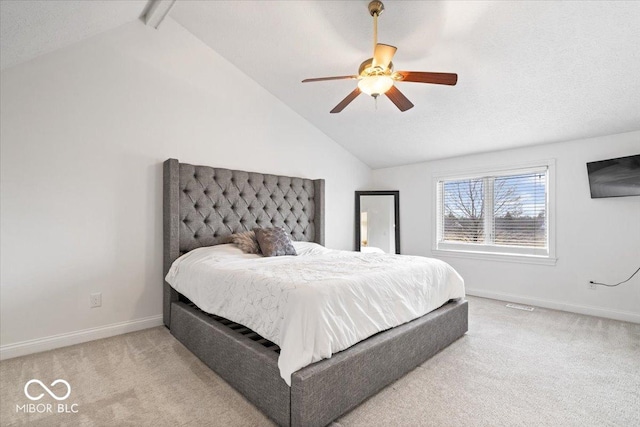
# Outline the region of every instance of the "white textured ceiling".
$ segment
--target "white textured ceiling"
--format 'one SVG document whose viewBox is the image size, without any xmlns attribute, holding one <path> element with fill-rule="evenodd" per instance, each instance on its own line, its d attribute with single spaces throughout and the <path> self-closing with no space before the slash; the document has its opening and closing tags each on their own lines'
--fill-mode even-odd
<svg viewBox="0 0 640 427">
<path fill-rule="evenodd" d="M 0 0 L 0 69 L 4 69 L 71 44 L 134 20 L 141 16 L 147 4 L 147 0 L 120 0 L 102 1 L 80 0 Z"/>
<path fill-rule="evenodd" d="M 416 106 L 401 114 L 386 97 L 378 100 L 377 110 L 373 99 L 362 94 L 339 115 L 328 112 L 356 86 L 351 80 L 301 84 L 303 78 L 355 74 L 360 63 L 372 54 L 372 20 L 367 10 L 368 1 L 180 1 L 170 13 L 173 18 L 302 116 L 370 166 L 377 168 L 493 150 L 640 130 L 640 2 L 555 1 L 539 2 L 385 1 L 386 10 L 379 19 L 379 41 L 399 47 L 394 60 L 396 70 L 457 72 L 460 79 L 455 87 L 399 82 L 398 87 Z"/>
<path fill-rule="evenodd" d="M 374 168 L 413 163 L 437 158 L 638 130 L 640 126 L 640 2 L 575 1 L 513 2 L 413 1 L 387 0 L 379 24 L 379 41 L 399 47 L 394 62 L 397 70 L 457 72 L 460 79 L 455 87 L 399 82 L 398 87 L 416 106 L 402 114 L 383 96 L 377 102 L 362 94 L 339 115 L 328 112 L 356 86 L 351 80 L 301 84 L 303 78 L 355 74 L 360 63 L 372 54 L 372 20 L 366 8 L 369 0 L 335 1 L 177 1 L 170 16 L 349 151 Z M 19 1 L 0 0 L 1 65 L 3 69 L 139 18 L 145 10 L 146 0 Z M 212 70 L 211 78 L 225 79 Z"/>
</svg>

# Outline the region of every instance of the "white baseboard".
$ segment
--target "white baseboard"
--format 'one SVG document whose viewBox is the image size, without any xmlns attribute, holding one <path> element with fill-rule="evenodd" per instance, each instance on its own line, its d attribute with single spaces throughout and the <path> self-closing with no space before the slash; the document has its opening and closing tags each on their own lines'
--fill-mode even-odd
<svg viewBox="0 0 640 427">
<path fill-rule="evenodd" d="M 549 300 L 511 294 L 475 289 L 471 289 L 467 288 L 465 292 L 469 295 L 529 305 L 558 310 L 617 320 L 635 323 L 640 323 L 640 314 L 632 312 L 600 308 L 598 307 L 578 305 Z"/>
<path fill-rule="evenodd" d="M 3 360 L 26 355 L 68 346 L 127 333 L 159 326 L 163 324 L 163 320 L 162 315 L 157 315 L 144 318 L 116 323 L 114 324 L 67 333 L 0 346 L 0 360 Z"/>
<path fill-rule="evenodd" d="M 162 314 L 139 319 L 122 322 L 100 327 L 93 328 L 6 345 L 0 347 L 0 360 L 8 359 L 86 342 L 150 328 L 163 325 Z M 467 288 L 465 292 L 469 295 L 517 303 L 582 314 L 636 323 L 640 323 L 640 314 L 631 312 L 565 303 L 549 300 L 498 292 Z"/>
</svg>

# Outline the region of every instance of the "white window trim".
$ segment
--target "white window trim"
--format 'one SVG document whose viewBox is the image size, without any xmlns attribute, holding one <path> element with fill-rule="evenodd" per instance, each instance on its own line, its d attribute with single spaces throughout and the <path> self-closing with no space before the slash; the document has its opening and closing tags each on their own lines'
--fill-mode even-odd
<svg viewBox="0 0 640 427">
<path fill-rule="evenodd" d="M 432 187 L 434 191 L 432 232 L 433 239 L 432 244 L 432 254 L 441 257 L 455 257 L 497 261 L 514 262 L 548 265 L 555 265 L 557 261 L 556 250 L 556 198 L 555 194 L 556 160 L 551 159 L 537 161 L 464 170 L 437 172 L 432 175 Z M 463 243 L 447 243 L 438 245 L 439 235 L 438 224 L 439 216 L 439 207 L 437 202 L 438 194 L 438 181 L 447 180 L 472 179 L 488 175 L 497 176 L 531 172 L 543 167 L 547 167 L 547 205 L 548 253 L 531 253 L 533 248 L 527 248 L 527 253 L 518 253 L 518 248 L 509 248 L 509 252 L 502 252 L 500 246 L 492 245 L 483 246 L 474 244 L 472 249 Z"/>
</svg>

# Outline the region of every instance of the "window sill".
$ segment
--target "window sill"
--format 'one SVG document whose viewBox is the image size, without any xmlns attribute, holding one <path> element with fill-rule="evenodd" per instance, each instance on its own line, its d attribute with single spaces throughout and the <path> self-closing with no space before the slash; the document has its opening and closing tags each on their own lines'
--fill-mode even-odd
<svg viewBox="0 0 640 427">
<path fill-rule="evenodd" d="M 477 252 L 454 250 L 450 250 L 432 249 L 432 255 L 440 257 L 469 258 L 468 259 L 486 260 L 500 262 L 508 262 L 532 264 L 556 266 L 557 258 L 553 257 L 545 256 L 515 254 Z"/>
</svg>

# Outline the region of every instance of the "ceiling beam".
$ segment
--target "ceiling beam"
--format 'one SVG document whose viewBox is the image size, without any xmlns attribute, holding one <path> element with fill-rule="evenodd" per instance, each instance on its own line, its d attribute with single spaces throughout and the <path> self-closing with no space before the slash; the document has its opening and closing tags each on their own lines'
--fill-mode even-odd
<svg viewBox="0 0 640 427">
<path fill-rule="evenodd" d="M 144 12 L 143 20 L 145 24 L 154 28 L 157 29 L 169 13 L 177 0 L 150 0 L 150 2 L 145 13 Z"/>
</svg>

